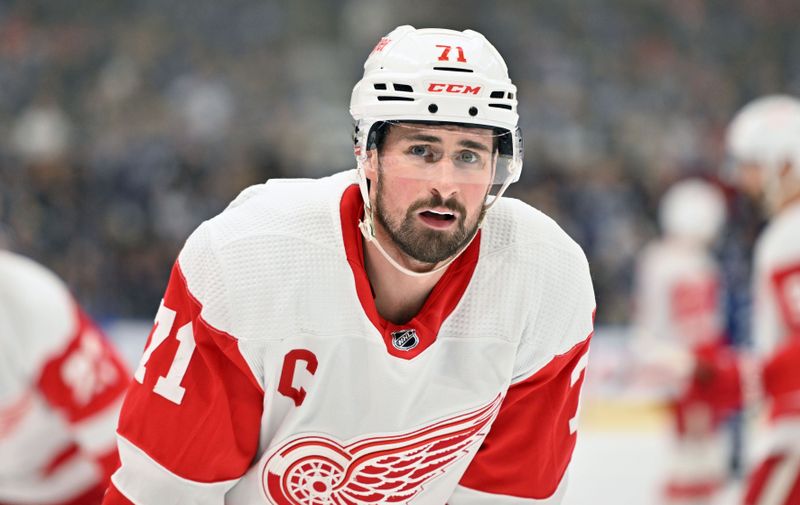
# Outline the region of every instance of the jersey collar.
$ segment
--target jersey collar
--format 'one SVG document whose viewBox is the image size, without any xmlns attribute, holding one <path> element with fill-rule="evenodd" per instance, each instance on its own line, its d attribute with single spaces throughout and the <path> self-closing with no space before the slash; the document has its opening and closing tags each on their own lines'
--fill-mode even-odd
<svg viewBox="0 0 800 505">
<path fill-rule="evenodd" d="M 457 306 L 470 282 L 478 261 L 481 235 L 480 230 L 470 244 L 448 268 L 432 290 L 418 314 L 405 324 L 397 325 L 381 317 L 376 309 L 370 284 L 364 264 L 363 242 L 358 226 L 359 220 L 363 217 L 364 205 L 358 186 L 353 184 L 344 191 L 340 205 L 340 213 L 344 245 L 347 260 L 353 272 L 356 290 L 359 300 L 366 315 L 382 336 L 388 353 L 400 359 L 412 359 L 419 355 L 436 341 L 440 327 Z"/>
</svg>

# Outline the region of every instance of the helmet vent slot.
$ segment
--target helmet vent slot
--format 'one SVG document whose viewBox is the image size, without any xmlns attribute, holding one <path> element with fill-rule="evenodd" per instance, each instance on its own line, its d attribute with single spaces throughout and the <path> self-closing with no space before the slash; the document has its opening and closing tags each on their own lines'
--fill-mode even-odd
<svg viewBox="0 0 800 505">
<path fill-rule="evenodd" d="M 393 87 L 395 91 L 408 92 L 413 92 L 413 90 L 412 86 L 405 84 L 401 84 L 395 83 L 394 82 Z"/>
<path fill-rule="evenodd" d="M 383 83 L 376 83 L 373 85 L 375 90 L 385 90 L 387 89 L 387 85 Z"/>
<path fill-rule="evenodd" d="M 513 109 L 511 105 L 505 104 L 491 103 L 487 106 L 494 108 L 500 108 L 504 109 L 511 110 Z"/>
<path fill-rule="evenodd" d="M 400 96 L 379 96 L 376 98 L 380 101 L 414 101 L 414 98 L 410 97 Z"/>
<path fill-rule="evenodd" d="M 504 96 L 504 92 L 502 91 L 492 91 L 490 95 L 490 98 L 497 98 L 502 99 Z"/>
<path fill-rule="evenodd" d="M 433 67 L 433 70 L 445 71 L 458 72 L 472 73 L 475 72 L 471 69 L 466 68 L 448 67 Z"/>
</svg>

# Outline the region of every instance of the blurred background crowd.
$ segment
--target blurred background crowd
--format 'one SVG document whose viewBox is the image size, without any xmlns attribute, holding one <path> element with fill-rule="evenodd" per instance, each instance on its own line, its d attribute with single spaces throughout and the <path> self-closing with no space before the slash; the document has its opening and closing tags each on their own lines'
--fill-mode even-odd
<svg viewBox="0 0 800 505">
<path fill-rule="evenodd" d="M 70 2 L 0 1 L 0 241 L 48 265 L 64 278 L 90 313 L 101 320 L 153 317 L 166 282 L 169 268 L 184 240 L 199 223 L 217 213 L 243 188 L 275 176 L 314 177 L 353 167 L 349 97 L 367 56 L 380 37 L 399 24 L 478 29 L 504 54 L 518 91 L 520 119 L 526 146 L 524 176 L 509 192 L 550 214 L 583 246 L 589 256 L 598 299 L 597 322 L 607 325 L 628 323 L 633 258 L 643 244 L 657 233 L 657 201 L 670 182 L 691 174 L 718 180 L 725 164 L 724 129 L 737 109 L 755 96 L 778 92 L 800 94 L 800 3 L 794 0 L 555 0 L 487 2 L 483 0 L 386 2 L 367 0 L 192 0 L 74 0 Z M 760 223 L 744 198 L 728 190 L 735 227 L 727 233 L 719 251 L 727 258 L 731 282 L 746 284 L 747 252 Z"/>
</svg>

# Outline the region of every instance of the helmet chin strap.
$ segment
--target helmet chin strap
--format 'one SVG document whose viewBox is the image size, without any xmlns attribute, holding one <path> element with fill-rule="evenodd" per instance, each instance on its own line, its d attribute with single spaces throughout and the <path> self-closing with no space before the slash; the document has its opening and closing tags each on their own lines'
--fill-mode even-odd
<svg viewBox="0 0 800 505">
<path fill-rule="evenodd" d="M 381 254 L 395 269 L 408 276 L 420 278 L 431 276 L 443 270 L 459 257 L 462 252 L 470 245 L 480 227 L 480 223 L 473 235 L 467 243 L 453 255 L 443 263 L 430 271 L 418 272 L 405 267 L 398 263 L 383 247 L 375 235 L 371 209 L 365 205 L 365 210 L 364 219 L 359 221 L 358 226 L 364 239 L 369 243 L 373 244 Z"/>
</svg>

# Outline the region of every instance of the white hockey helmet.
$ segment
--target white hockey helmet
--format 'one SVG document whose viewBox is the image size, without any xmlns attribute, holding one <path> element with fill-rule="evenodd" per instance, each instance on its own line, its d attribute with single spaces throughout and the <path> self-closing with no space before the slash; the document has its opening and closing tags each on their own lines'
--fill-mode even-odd
<svg viewBox="0 0 800 505">
<path fill-rule="evenodd" d="M 405 24 L 397 28 L 380 40 L 365 62 L 363 78 L 356 84 L 351 95 L 350 112 L 355 122 L 354 147 L 365 205 L 369 206 L 364 167 L 376 128 L 386 123 L 420 123 L 474 125 L 493 129 L 497 136 L 498 154 L 493 184 L 496 188 L 487 201 L 487 207 L 502 193 L 509 184 L 518 180 L 522 169 L 523 148 L 518 123 L 516 88 L 510 81 L 505 61 L 482 34 L 471 30 L 457 31 L 445 29 L 417 29 Z"/>
<path fill-rule="evenodd" d="M 680 181 L 671 186 L 661 199 L 659 207 L 659 220 L 664 235 L 685 238 L 705 244 L 712 242 L 720 231 L 726 219 L 726 204 L 724 194 L 715 186 L 698 178 L 693 178 Z"/>
<path fill-rule="evenodd" d="M 741 165 L 751 165 L 759 167 L 765 171 L 764 178 L 773 177 L 786 162 L 791 163 L 797 173 L 800 174 L 800 99 L 787 95 L 769 95 L 757 99 L 744 106 L 736 115 L 728 128 L 726 141 L 728 153 L 733 159 L 735 167 Z"/>
</svg>

